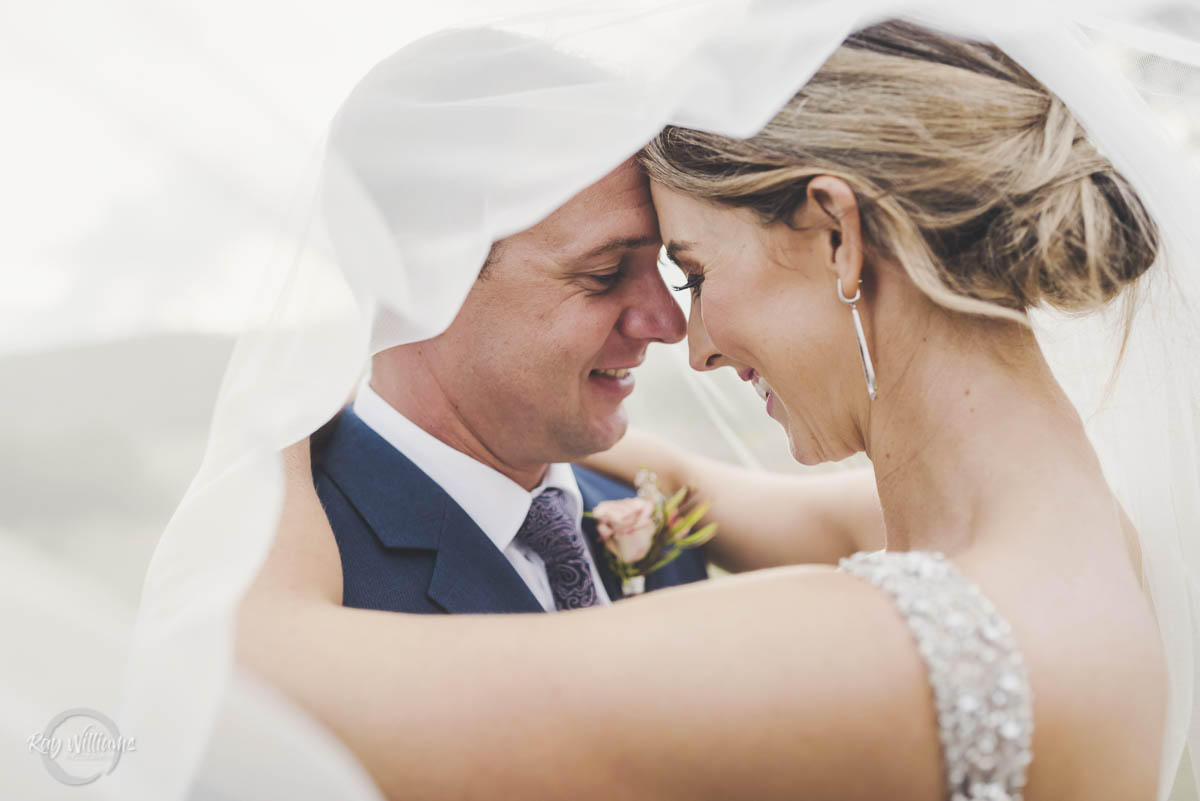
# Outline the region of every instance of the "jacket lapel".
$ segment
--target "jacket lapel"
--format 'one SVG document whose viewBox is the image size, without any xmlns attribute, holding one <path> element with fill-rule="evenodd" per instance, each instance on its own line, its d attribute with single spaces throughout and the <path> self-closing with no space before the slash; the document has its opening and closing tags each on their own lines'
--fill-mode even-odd
<svg viewBox="0 0 1200 801">
<path fill-rule="evenodd" d="M 544 612 L 543 608 L 507 559 L 458 505 L 444 493 L 445 511 L 434 569 L 427 593 L 428 597 L 449 612 L 457 614 L 507 612 Z"/>
<path fill-rule="evenodd" d="M 504 555 L 450 496 L 412 462 L 347 409 L 343 413 L 320 466 L 348 498 L 382 544 L 389 549 L 417 549 L 436 551 L 434 568 L 427 591 L 428 598 L 450 613 L 540 612 L 544 610 Z"/>
</svg>

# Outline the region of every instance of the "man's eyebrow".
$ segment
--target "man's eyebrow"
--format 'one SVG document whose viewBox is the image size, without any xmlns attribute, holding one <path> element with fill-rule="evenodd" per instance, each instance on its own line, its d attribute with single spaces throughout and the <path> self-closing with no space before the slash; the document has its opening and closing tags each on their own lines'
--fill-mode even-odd
<svg viewBox="0 0 1200 801">
<path fill-rule="evenodd" d="M 610 240 L 586 252 L 579 257 L 577 261 L 587 261 L 604 254 L 619 250 L 630 250 L 660 244 L 660 239 L 656 236 L 649 236 L 621 238 Z"/>
</svg>

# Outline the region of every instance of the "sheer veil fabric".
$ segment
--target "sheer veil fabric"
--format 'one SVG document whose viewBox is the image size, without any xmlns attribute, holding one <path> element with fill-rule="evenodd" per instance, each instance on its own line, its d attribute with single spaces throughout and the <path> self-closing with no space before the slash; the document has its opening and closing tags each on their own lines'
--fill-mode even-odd
<svg viewBox="0 0 1200 801">
<path fill-rule="evenodd" d="M 1120 49 L 1184 68 L 1200 68 L 1200 42 L 1146 25 L 1162 2 L 925 2 L 773 0 L 766 2 L 674 2 L 604 10 L 582 5 L 552 12 L 491 6 L 484 26 L 465 19 L 463 25 L 410 43 L 375 67 L 352 92 L 330 126 L 320 167 L 295 205 L 293 231 L 269 266 L 265 305 L 238 342 L 221 389 L 203 465 L 159 543 L 145 583 L 119 722 L 139 737 L 141 753 L 111 776 L 113 798 L 162 801 L 184 797 L 209 764 L 203 762 L 233 675 L 234 610 L 270 546 L 283 492 L 279 449 L 313 432 L 346 402 L 373 351 L 435 335 L 452 321 L 494 240 L 527 227 L 637 151 L 667 122 L 745 137 L 762 126 L 855 28 L 895 16 L 995 42 L 1066 101 L 1100 147 L 1134 184 L 1163 229 L 1167 251 L 1147 277 L 1132 337 L 1113 381 L 1122 318 L 1119 310 L 1078 319 L 1038 312 L 1034 322 L 1054 368 L 1084 417 L 1111 484 L 1140 532 L 1146 588 L 1154 602 L 1170 662 L 1171 707 L 1159 798 L 1167 798 L 1184 749 L 1197 738 L 1197 568 L 1200 564 L 1200 414 L 1199 257 L 1200 176 L 1098 42 L 1101 35 Z"/>
</svg>

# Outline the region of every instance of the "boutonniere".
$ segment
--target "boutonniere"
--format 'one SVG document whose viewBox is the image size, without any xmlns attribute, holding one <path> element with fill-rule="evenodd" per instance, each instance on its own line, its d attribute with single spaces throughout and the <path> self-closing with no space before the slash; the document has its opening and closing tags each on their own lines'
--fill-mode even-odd
<svg viewBox="0 0 1200 801">
<path fill-rule="evenodd" d="M 596 520 L 598 532 L 606 550 L 606 556 L 611 569 L 622 581 L 622 592 L 628 596 L 644 592 L 645 576 L 671 563 L 686 549 L 697 547 L 709 541 L 716 533 L 717 525 L 711 522 L 696 531 L 692 530 L 708 511 L 710 502 L 699 503 L 689 497 L 690 489 L 685 486 L 669 497 L 658 489 L 656 475 L 643 467 L 635 479 L 636 497 L 601 502 L 585 515 Z"/>
</svg>

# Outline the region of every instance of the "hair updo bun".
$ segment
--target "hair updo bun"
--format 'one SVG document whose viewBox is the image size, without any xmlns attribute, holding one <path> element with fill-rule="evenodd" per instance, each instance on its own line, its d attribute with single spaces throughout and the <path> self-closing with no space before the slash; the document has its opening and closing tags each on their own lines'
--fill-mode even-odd
<svg viewBox="0 0 1200 801">
<path fill-rule="evenodd" d="M 1028 308 L 1044 304 L 1068 311 L 1087 311 L 1106 304 L 1150 267 L 1159 250 L 1158 230 L 1131 186 L 1096 149 L 1063 102 L 994 45 L 963 40 L 896 20 L 854 33 L 760 133 L 739 141 L 681 127 L 666 128 L 639 156 L 651 178 L 681 192 L 723 204 L 753 209 L 767 222 L 790 223 L 805 198 L 808 180 L 820 174 L 837 175 L 855 189 L 867 247 L 900 263 L 923 291 L 946 308 L 1016 318 Z"/>
</svg>

